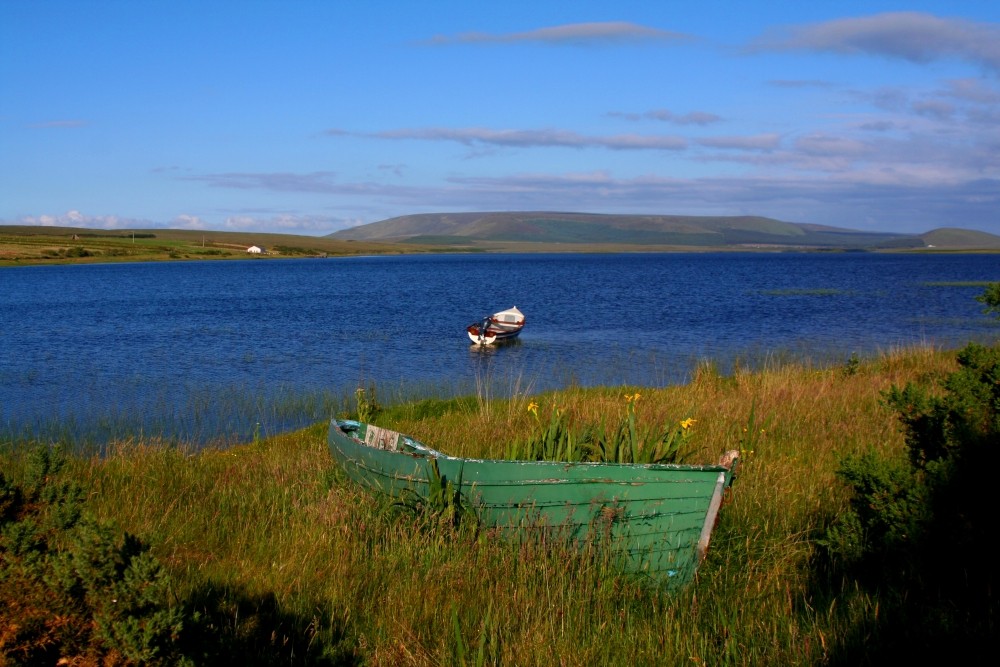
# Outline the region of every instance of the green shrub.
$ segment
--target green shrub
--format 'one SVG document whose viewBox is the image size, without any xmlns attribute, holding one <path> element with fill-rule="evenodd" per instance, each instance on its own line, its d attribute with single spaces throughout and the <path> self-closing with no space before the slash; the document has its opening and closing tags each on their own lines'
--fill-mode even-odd
<svg viewBox="0 0 1000 667">
<path fill-rule="evenodd" d="M 17 486 L 0 474 L 0 653 L 14 664 L 54 664 L 60 658 L 99 661 L 111 664 L 182 664 L 186 661 L 179 647 L 185 623 L 183 608 L 173 597 L 171 580 L 141 541 L 126 533 L 122 534 L 86 515 L 83 505 L 84 492 L 77 484 L 57 478 L 63 459 L 48 448 L 38 448 L 30 455 L 23 483 Z"/>
<path fill-rule="evenodd" d="M 909 646 L 911 651 L 940 650 L 954 640 L 979 641 L 992 636 L 999 607 L 996 596 L 995 500 L 988 475 L 1000 445 L 1000 346 L 989 347 L 971 343 L 957 354 L 958 369 L 935 388 L 908 384 L 904 388 L 893 387 L 883 394 L 887 405 L 897 411 L 906 441 L 906 457 L 888 458 L 871 453 L 844 459 L 837 474 L 851 490 L 849 510 L 833 523 L 820 541 L 831 561 L 858 578 L 860 583 L 881 592 L 885 603 L 883 619 L 894 626 L 884 646 Z"/>
<path fill-rule="evenodd" d="M 986 306 L 984 313 L 1000 316 L 1000 281 L 988 284 L 983 294 L 975 298 Z"/>
<path fill-rule="evenodd" d="M 89 257 L 94 254 L 89 251 L 81 246 L 76 246 L 65 250 L 64 255 L 65 257 L 74 258 L 80 258 Z"/>
</svg>

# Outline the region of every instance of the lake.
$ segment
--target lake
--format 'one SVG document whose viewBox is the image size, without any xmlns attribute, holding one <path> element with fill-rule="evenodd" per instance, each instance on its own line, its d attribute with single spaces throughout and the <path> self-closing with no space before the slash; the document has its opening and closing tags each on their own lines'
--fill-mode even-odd
<svg viewBox="0 0 1000 667">
<path fill-rule="evenodd" d="M 975 299 L 986 281 L 1000 281 L 1000 257 L 988 254 L 746 253 L 652 253 L 648 254 L 479 254 L 13 267 L 0 270 L 0 431 L 56 437 L 108 437 L 135 432 L 204 442 L 280 431 L 324 418 L 358 386 L 377 386 L 380 398 L 473 393 L 497 396 L 577 385 L 628 384 L 654 387 L 686 380 L 699 361 L 712 360 L 724 371 L 736 361 L 752 366 L 769 359 L 804 358 L 829 364 L 917 343 L 956 348 L 969 340 L 994 341 L 1000 329 Z M 516 343 L 485 351 L 471 346 L 463 328 L 481 316 L 517 305 L 528 321 Z"/>
</svg>

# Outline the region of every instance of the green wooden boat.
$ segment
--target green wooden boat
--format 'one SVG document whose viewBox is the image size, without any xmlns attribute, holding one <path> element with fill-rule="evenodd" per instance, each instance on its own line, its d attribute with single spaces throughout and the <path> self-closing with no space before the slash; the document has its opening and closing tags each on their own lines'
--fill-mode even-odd
<svg viewBox="0 0 1000 667">
<path fill-rule="evenodd" d="M 724 492 L 733 481 L 739 455 L 734 450 L 725 455 L 719 465 L 632 464 L 464 459 L 448 456 L 398 432 L 357 421 L 331 420 L 327 441 L 332 455 L 350 478 L 376 491 L 401 498 L 414 493 L 425 499 L 434 485 L 450 484 L 464 506 L 473 509 L 481 524 L 521 538 L 543 531 L 558 535 L 577 545 L 606 545 L 612 558 L 623 571 L 651 577 L 674 588 L 688 583 L 706 553 Z"/>
</svg>

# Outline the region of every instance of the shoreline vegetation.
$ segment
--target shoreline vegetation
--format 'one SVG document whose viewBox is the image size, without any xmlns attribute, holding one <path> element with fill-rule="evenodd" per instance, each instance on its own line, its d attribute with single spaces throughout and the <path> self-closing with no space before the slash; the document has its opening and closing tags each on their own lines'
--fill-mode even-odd
<svg viewBox="0 0 1000 667">
<path fill-rule="evenodd" d="M 710 460 L 730 448 L 742 451 L 739 473 L 720 515 L 707 558 L 690 587 L 671 595 L 640 579 L 619 575 L 596 553 L 571 551 L 556 544 L 506 541 L 435 512 L 390 504 L 352 484 L 335 466 L 326 445 L 327 423 L 225 449 L 185 450 L 135 436 L 112 443 L 102 454 L 70 453 L 61 458 L 46 443 L 8 442 L 0 447 L 0 518 L 22 517 L 3 528 L 0 555 L 0 664 L 25 664 L 67 658 L 66 664 L 202 664 L 221 659 L 248 664 L 357 665 L 849 665 L 980 656 L 996 636 L 995 591 L 968 616 L 953 608 L 926 608 L 904 587 L 869 581 L 823 556 L 830 532 L 856 504 L 842 470 L 843 462 L 871 456 L 903 466 L 910 456 L 905 421 L 888 398 L 896 388 L 915 384 L 938 396 L 961 365 L 961 354 L 924 347 L 897 350 L 828 367 L 793 361 L 724 375 L 705 363 L 684 386 L 576 388 L 504 399 L 475 396 L 378 406 L 374 393 L 361 390 L 358 408 L 377 423 L 411 435 L 453 456 L 504 458 L 509 433 L 530 434 L 541 412 L 575 423 L 594 423 L 632 413 L 642 425 L 683 424 L 695 460 Z M 63 582 L 77 609 L 53 609 L 52 581 Z M 48 560 L 55 563 L 44 579 L 30 568 Z"/>
<path fill-rule="evenodd" d="M 452 239 L 446 243 L 421 243 L 413 241 L 388 242 L 353 240 L 285 234 L 158 229 L 134 230 L 102 230 L 68 227 L 0 226 L 0 267 L 57 264 L 82 264 L 122 262 L 303 258 L 321 258 L 378 255 L 504 252 L 509 253 L 558 252 L 589 253 L 629 252 L 756 252 L 808 251 L 817 252 L 906 252 L 965 253 L 1000 252 L 1000 248 L 958 244 L 953 246 L 941 245 L 931 248 L 862 249 L 849 247 L 817 247 L 770 243 L 745 243 L 733 245 L 678 245 L 615 243 L 573 243 L 469 240 L 466 244 Z M 261 254 L 247 253 L 251 246 L 262 248 Z"/>
</svg>

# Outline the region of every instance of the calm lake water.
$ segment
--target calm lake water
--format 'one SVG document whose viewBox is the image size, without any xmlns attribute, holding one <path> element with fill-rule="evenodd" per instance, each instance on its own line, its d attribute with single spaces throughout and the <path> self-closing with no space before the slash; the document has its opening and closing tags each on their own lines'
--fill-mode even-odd
<svg viewBox="0 0 1000 667">
<path fill-rule="evenodd" d="M 983 290 L 982 282 L 1000 280 L 998 255 L 920 255 L 772 253 L 677 254 L 456 255 L 157 263 L 0 268 L 0 432 L 83 436 L 89 433 L 143 432 L 199 441 L 246 437 L 254 432 L 271 433 L 328 417 L 331 405 L 350 396 L 356 386 L 376 384 L 380 397 L 537 391 L 569 385 L 626 384 L 649 386 L 684 381 L 699 360 L 713 359 L 723 371 L 735 360 L 752 364 L 768 358 L 802 357 L 832 363 L 918 342 L 956 348 L 970 340 L 994 341 L 1000 330 L 975 299 Z M 528 319 L 519 341 L 495 350 L 471 348 L 463 328 L 483 315 L 516 305 Z"/>
</svg>

